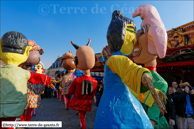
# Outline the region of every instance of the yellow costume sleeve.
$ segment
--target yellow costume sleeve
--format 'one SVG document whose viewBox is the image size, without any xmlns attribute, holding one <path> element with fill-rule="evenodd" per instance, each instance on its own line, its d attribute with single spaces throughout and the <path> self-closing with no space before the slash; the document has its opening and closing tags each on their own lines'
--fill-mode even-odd
<svg viewBox="0 0 194 129">
<path fill-rule="evenodd" d="M 142 68 L 142 66 L 137 65 L 134 63 L 128 58 L 124 56 L 120 55 L 115 55 L 110 57 L 107 63 L 107 65 L 111 70 L 114 73 L 119 75 L 122 80 L 123 83 L 128 86 L 128 87 L 132 93 L 135 97 L 140 95 L 141 79 L 143 73 L 147 71 L 147 72 L 151 73 L 150 72 L 148 69 L 144 68 Z"/>
<path fill-rule="evenodd" d="M 53 80 L 52 82 L 55 83 L 59 83 L 60 81 Z"/>
</svg>

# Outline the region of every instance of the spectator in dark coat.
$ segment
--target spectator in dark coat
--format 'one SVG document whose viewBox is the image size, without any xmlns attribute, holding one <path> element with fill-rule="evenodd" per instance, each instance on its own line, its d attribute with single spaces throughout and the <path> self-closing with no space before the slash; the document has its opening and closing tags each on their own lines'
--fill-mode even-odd
<svg viewBox="0 0 194 129">
<path fill-rule="evenodd" d="M 169 123 L 169 129 L 174 129 L 174 127 L 176 119 L 176 114 L 175 105 L 173 101 L 174 94 L 176 91 L 174 87 L 169 87 L 168 89 L 167 98 L 167 102 L 166 106 L 167 114 L 165 114 L 165 116 L 167 120 Z"/>
<path fill-rule="evenodd" d="M 177 91 L 174 96 L 174 101 L 176 110 L 177 120 L 177 125 L 178 129 L 183 129 L 187 128 L 192 129 L 194 128 L 194 92 L 192 88 L 190 86 L 188 82 L 184 82 L 186 83 L 182 83 L 179 85 L 180 87 Z"/>
<path fill-rule="evenodd" d="M 176 88 L 174 89 L 177 90 L 179 88 L 177 82 L 172 82 L 172 87 Z"/>
<path fill-rule="evenodd" d="M 104 83 L 103 85 L 103 80 L 100 80 L 99 85 L 99 97 L 97 102 L 98 104 L 96 105 L 99 105 L 101 97 L 102 97 L 103 91 L 103 87 Z"/>
</svg>

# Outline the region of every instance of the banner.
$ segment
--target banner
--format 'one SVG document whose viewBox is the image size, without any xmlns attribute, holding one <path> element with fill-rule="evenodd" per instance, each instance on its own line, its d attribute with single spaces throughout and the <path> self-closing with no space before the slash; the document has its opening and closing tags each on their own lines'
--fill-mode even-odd
<svg viewBox="0 0 194 129">
<path fill-rule="evenodd" d="M 191 22 L 186 24 L 185 24 L 176 28 L 170 29 L 172 30 L 167 31 L 168 37 L 167 50 L 165 58 L 161 59 L 157 58 L 158 65 L 159 64 L 172 62 L 176 62 L 185 61 L 194 60 L 194 21 Z"/>
</svg>

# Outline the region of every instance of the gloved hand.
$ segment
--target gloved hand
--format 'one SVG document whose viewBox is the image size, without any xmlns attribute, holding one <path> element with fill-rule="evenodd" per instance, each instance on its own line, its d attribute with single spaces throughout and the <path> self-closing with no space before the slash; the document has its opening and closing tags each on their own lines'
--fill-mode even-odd
<svg viewBox="0 0 194 129">
<path fill-rule="evenodd" d="M 172 119 L 171 118 L 169 124 L 173 126 L 175 125 L 175 121 Z"/>
<path fill-rule="evenodd" d="M 49 85 L 49 86 L 51 89 L 55 89 L 55 87 L 52 83 L 52 80 Z"/>
</svg>

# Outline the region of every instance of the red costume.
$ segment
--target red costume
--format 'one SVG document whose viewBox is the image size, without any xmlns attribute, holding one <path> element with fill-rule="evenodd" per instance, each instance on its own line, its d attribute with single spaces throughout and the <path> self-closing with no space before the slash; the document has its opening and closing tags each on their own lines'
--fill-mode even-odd
<svg viewBox="0 0 194 129">
<path fill-rule="evenodd" d="M 71 100 L 69 104 L 69 108 L 73 109 L 78 111 L 80 115 L 80 121 L 82 125 L 82 128 L 86 128 L 85 121 L 86 112 L 89 111 L 91 111 L 92 104 L 92 100 L 97 90 L 97 81 L 93 78 L 90 76 L 83 75 L 83 76 L 74 79 L 74 80 L 68 91 L 68 92 L 67 96 L 69 100 L 74 93 L 74 97 Z"/>
<path fill-rule="evenodd" d="M 49 85 L 51 81 L 51 77 L 50 77 L 46 75 L 37 73 L 32 73 L 31 71 L 31 76 L 29 80 L 27 81 L 33 84 L 40 84 L 41 83 L 46 86 L 50 86 Z"/>
<path fill-rule="evenodd" d="M 94 52 L 92 48 L 90 48 L 90 44 L 91 40 L 89 38 L 89 41 L 86 46 L 82 46 L 80 47 L 75 44 L 72 42 L 71 42 L 75 49 L 76 48 L 77 49 L 76 53 L 76 57 L 74 59 L 70 59 L 68 64 L 67 60 L 63 61 L 63 64 L 64 68 L 72 69 L 75 66 L 79 69 L 84 71 L 84 75 L 75 79 L 74 80 L 71 85 L 66 96 L 67 96 L 68 100 L 70 100 L 72 94 L 73 95 L 74 93 L 74 97 L 71 100 L 69 104 L 68 104 L 71 109 L 76 110 L 79 112 L 81 128 L 84 129 L 86 129 L 85 119 L 87 110 L 88 111 L 91 111 L 92 104 L 92 100 L 97 90 L 97 81 L 93 78 L 90 75 L 90 69 L 92 69 L 94 67 L 95 63 L 95 56 Z M 68 66 L 73 66 L 70 68 L 66 67 Z"/>
<path fill-rule="evenodd" d="M 31 73 L 31 76 L 29 80 L 28 81 L 28 90 L 27 94 L 30 94 L 31 92 L 31 95 L 29 95 L 31 99 L 30 102 L 27 103 L 28 106 L 26 108 L 28 109 L 24 110 L 24 112 L 20 117 L 22 122 L 23 121 L 31 121 L 31 115 L 32 117 L 31 111 L 32 113 L 33 108 L 29 107 L 30 104 L 33 104 L 37 106 L 37 99 L 38 99 L 40 98 L 36 98 L 38 93 L 39 93 L 42 88 L 40 89 L 36 89 L 41 87 L 44 86 L 49 86 L 49 85 L 51 81 L 51 77 L 48 76 L 43 74 L 29 72 Z M 38 87 L 36 84 L 44 84 L 42 85 L 41 85 Z M 28 98 L 29 100 L 29 97 Z"/>
</svg>

